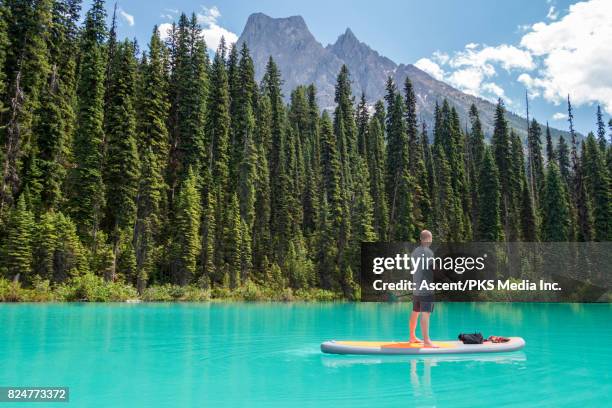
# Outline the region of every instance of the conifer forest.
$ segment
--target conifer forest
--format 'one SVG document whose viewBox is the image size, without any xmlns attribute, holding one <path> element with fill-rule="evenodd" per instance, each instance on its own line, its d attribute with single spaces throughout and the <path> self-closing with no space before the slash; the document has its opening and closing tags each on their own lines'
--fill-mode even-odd
<svg viewBox="0 0 612 408">
<path fill-rule="evenodd" d="M 125 285 L 140 294 L 156 284 L 232 291 L 249 285 L 284 290 L 326 290 L 348 299 L 356 297 L 361 242 L 416 241 L 421 228 L 431 229 L 436 242 L 493 241 L 612 241 L 612 124 L 599 107 L 593 112 L 593 132 L 585 136 L 575 133 L 570 95 L 567 101 L 569 138 L 553 138 L 547 124 L 533 119 L 525 123 L 529 135 L 522 140 L 508 124 L 503 100 L 498 101 L 493 135 L 484 135 L 476 106 L 472 105 L 469 123 L 461 123 L 456 109 L 443 99 L 436 103 L 434 126 L 421 123 L 410 78 L 399 84 L 388 79 L 385 98 L 371 106 L 364 95 L 352 96 L 351 74 L 345 66 L 337 73 L 334 109 L 320 109 L 315 87 L 306 83 L 284 96 L 281 91 L 282 74 L 271 57 L 259 84 L 247 45 L 224 44 L 210 53 L 195 16 L 181 15 L 165 41 L 154 26 L 148 45 L 117 37 L 114 22 L 108 24 L 103 0 L 95 0 L 82 18 L 80 0 L 0 0 L 0 282 L 23 285 L 64 285 L 83 278 Z"/>
</svg>

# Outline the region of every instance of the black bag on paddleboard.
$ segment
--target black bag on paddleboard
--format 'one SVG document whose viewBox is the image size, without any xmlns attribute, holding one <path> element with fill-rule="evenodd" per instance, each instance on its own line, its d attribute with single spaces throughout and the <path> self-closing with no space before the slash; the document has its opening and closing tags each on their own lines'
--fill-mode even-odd
<svg viewBox="0 0 612 408">
<path fill-rule="evenodd" d="M 463 344 L 481 344 L 485 341 L 481 333 L 466 334 L 462 333 L 457 338 L 463 342 Z"/>
</svg>

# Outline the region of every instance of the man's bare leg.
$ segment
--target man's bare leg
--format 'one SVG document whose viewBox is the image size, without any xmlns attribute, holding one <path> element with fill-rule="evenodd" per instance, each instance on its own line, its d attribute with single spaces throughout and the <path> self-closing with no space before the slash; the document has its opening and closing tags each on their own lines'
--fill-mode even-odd
<svg viewBox="0 0 612 408">
<path fill-rule="evenodd" d="M 429 336 L 429 327 L 430 313 L 428 312 L 422 312 L 421 321 L 421 328 L 423 339 L 424 346 L 433 348 L 437 348 L 439 346 L 434 345 L 431 341 L 430 337 Z"/>
<path fill-rule="evenodd" d="M 416 337 L 416 327 L 418 323 L 419 313 L 419 312 L 412 311 L 411 314 L 409 323 L 410 333 L 410 342 L 413 343 L 421 342 L 423 341 Z"/>
</svg>

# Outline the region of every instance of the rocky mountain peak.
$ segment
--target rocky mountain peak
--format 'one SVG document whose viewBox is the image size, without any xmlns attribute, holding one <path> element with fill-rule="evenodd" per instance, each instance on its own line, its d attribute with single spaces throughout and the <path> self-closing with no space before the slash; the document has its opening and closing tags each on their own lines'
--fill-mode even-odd
<svg viewBox="0 0 612 408">
<path fill-rule="evenodd" d="M 340 43 L 345 44 L 357 44 L 361 43 L 359 41 L 353 32 L 349 27 L 347 27 L 344 33 L 339 36 L 335 44 L 335 45 Z"/>
<path fill-rule="evenodd" d="M 255 66 L 257 81 L 263 77 L 265 66 L 270 56 L 274 58 L 282 74 L 284 95 L 287 100 L 293 89 L 299 85 L 315 84 L 317 91 L 319 106 L 324 109 L 334 109 L 334 89 L 338 72 L 343 64 L 347 66 L 351 75 L 354 96 L 359 97 L 363 91 L 370 105 L 384 97 L 387 78 L 391 76 L 399 88 L 403 89 L 404 82 L 407 76 L 411 79 L 417 98 L 417 112 L 420 119 L 428 124 L 428 128 L 432 128 L 434 107 L 435 103 L 447 99 L 458 111 L 462 124 L 469 124 L 469 109 L 472 103 L 479 109 L 484 132 L 491 136 L 493 128 L 495 105 L 487 100 L 466 94 L 441 81 L 437 80 L 413 65 L 397 64 L 360 41 L 349 27 L 335 42 L 324 47 L 312 35 L 301 15 L 283 18 L 273 18 L 262 13 L 255 13 L 250 16 L 238 41 L 238 45 L 246 42 L 250 48 Z M 509 112 L 507 118 L 511 126 L 524 138 L 526 132 L 525 119 Z M 553 136 L 566 132 L 552 129 Z"/>
</svg>

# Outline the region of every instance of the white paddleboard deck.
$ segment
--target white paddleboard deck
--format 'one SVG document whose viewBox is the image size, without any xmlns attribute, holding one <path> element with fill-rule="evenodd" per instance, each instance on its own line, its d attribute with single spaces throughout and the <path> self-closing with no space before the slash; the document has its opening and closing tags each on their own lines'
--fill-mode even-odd
<svg viewBox="0 0 612 408">
<path fill-rule="evenodd" d="M 433 341 L 438 348 L 424 347 L 422 343 L 416 343 L 389 341 L 327 341 L 321 344 L 321 351 L 325 353 L 336 354 L 375 355 L 426 355 L 449 354 L 484 353 L 507 352 L 516 351 L 522 349 L 525 345 L 524 339 L 520 337 L 509 337 L 510 341 L 503 343 L 493 343 L 488 341 L 481 344 L 464 344 L 460 341 Z"/>
</svg>

